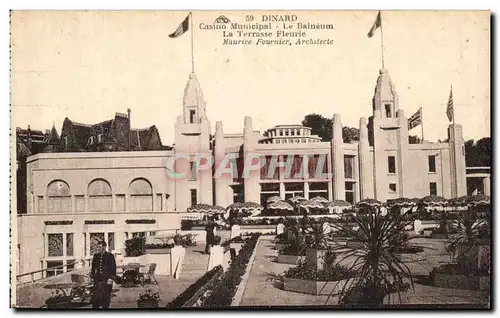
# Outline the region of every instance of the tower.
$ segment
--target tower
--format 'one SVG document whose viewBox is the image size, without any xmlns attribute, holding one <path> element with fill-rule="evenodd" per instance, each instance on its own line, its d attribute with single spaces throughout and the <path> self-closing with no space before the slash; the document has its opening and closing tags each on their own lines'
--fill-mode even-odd
<svg viewBox="0 0 500 318">
<path fill-rule="evenodd" d="M 408 150 L 408 133 L 407 118 L 405 118 L 403 110 L 399 110 L 399 101 L 395 86 L 390 77 L 386 69 L 381 69 L 376 84 L 372 101 L 373 111 L 371 130 L 373 145 L 373 157 L 374 195 L 376 199 L 383 201 L 404 196 L 405 162 L 407 162 Z"/>
<path fill-rule="evenodd" d="M 195 73 L 191 73 L 184 91 L 183 104 L 183 116 L 178 116 L 175 128 L 175 152 L 176 156 L 175 167 L 176 172 L 186 174 L 183 178 L 176 179 L 175 199 L 177 211 L 186 211 L 187 208 L 192 205 L 194 198 L 196 203 L 213 204 L 212 187 L 212 165 L 210 145 L 210 123 L 206 116 L 206 106 L 201 88 Z"/>
</svg>

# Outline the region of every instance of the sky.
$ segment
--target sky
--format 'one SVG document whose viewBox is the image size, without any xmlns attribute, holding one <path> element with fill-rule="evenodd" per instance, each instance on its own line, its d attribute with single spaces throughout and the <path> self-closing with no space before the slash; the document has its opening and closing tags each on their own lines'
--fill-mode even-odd
<svg viewBox="0 0 500 318">
<path fill-rule="evenodd" d="M 59 132 L 65 117 L 80 123 L 93 124 L 113 118 L 116 112 L 125 113 L 130 107 L 132 128 L 158 127 L 163 144 L 173 144 L 176 117 L 182 114 L 182 98 L 191 68 L 191 33 L 174 39 L 168 37 L 186 16 L 187 12 L 176 11 L 19 11 L 13 13 L 11 19 L 11 92 L 12 126 L 45 130 L 55 125 Z M 246 15 L 252 14 L 257 17 L 271 12 L 228 12 L 207 11 L 193 13 L 194 31 L 193 35 L 195 68 L 207 105 L 207 116 L 214 128 L 217 121 L 223 121 L 224 133 L 243 133 L 244 116 L 252 116 L 255 130 L 263 131 L 279 124 L 299 124 L 308 113 L 318 113 L 329 118 L 339 112 L 343 126 L 359 127 L 359 118 L 372 115 L 371 101 L 381 63 L 380 28 L 371 39 L 367 34 L 375 19 L 376 11 L 293 11 L 301 22 L 334 24 L 334 30 L 307 30 L 308 38 L 332 38 L 334 45 L 316 46 L 223 46 L 221 31 L 199 30 L 199 23 L 211 24 L 221 13 L 234 22 L 244 22 Z M 431 141 L 447 138 L 446 105 L 452 84 L 457 124 L 463 124 L 464 139 L 478 139 L 490 135 L 490 14 L 485 11 L 382 11 L 384 62 L 399 96 L 399 106 L 408 118 L 422 106 L 425 139 Z M 409 133 L 420 136 L 420 127 Z"/>
</svg>

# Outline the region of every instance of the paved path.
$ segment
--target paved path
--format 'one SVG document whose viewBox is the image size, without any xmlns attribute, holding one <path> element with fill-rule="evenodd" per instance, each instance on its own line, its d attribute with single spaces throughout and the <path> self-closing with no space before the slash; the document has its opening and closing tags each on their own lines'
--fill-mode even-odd
<svg viewBox="0 0 500 318">
<path fill-rule="evenodd" d="M 280 264 L 274 262 L 275 257 L 277 257 L 278 251 L 274 249 L 273 237 L 262 237 L 256 248 L 256 257 L 243 296 L 240 306 L 284 306 L 289 305 L 296 306 L 319 305 L 332 305 L 337 304 L 338 298 L 330 298 L 327 303 L 328 296 L 318 296 L 285 291 L 271 279 L 277 275 L 281 274 L 294 265 Z M 446 289 L 416 283 L 414 291 L 408 293 L 401 299 L 401 303 L 408 304 L 474 304 L 484 302 L 487 298 L 487 293 L 478 291 Z M 430 258 L 411 265 L 412 269 L 421 275 L 427 275 L 429 270 L 434 266 L 443 261 L 447 260 L 443 254 L 439 241 L 428 241 L 417 242 L 419 243 L 429 245 L 433 247 L 421 255 L 417 254 L 416 258 Z M 390 303 L 396 302 L 393 296 Z"/>
</svg>

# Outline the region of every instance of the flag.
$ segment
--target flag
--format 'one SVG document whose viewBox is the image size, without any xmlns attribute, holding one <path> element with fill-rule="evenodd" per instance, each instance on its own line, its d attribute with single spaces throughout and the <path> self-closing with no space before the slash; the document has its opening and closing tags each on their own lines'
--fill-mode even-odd
<svg viewBox="0 0 500 318">
<path fill-rule="evenodd" d="M 410 130 L 422 124 L 422 108 L 419 109 L 419 110 L 408 119 L 408 130 Z"/>
<path fill-rule="evenodd" d="M 179 37 L 189 30 L 189 22 L 190 14 L 188 14 L 188 15 L 173 33 L 168 36 L 171 38 L 175 38 Z"/>
<path fill-rule="evenodd" d="M 450 88 L 450 93 L 448 102 L 447 107 L 446 113 L 448 118 L 450 122 L 452 122 L 454 118 L 454 108 L 453 101 L 452 88 Z"/>
<path fill-rule="evenodd" d="M 380 27 L 381 27 L 381 15 L 380 10 L 377 15 L 376 19 L 367 36 L 370 38 L 373 37 L 375 31 Z"/>
</svg>

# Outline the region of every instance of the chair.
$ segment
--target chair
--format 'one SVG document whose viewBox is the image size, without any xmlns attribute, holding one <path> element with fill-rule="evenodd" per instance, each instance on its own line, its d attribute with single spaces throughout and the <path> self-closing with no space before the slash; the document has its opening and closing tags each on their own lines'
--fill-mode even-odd
<svg viewBox="0 0 500 318">
<path fill-rule="evenodd" d="M 146 283 L 147 282 L 153 283 L 157 285 L 158 285 L 158 283 L 155 277 L 156 263 L 151 263 L 147 265 L 147 272 L 143 273 L 140 273 L 140 280 L 142 284 Z"/>
<path fill-rule="evenodd" d="M 88 276 L 84 275 L 75 274 L 71 274 L 71 281 L 75 286 L 71 288 L 70 294 L 70 298 L 72 303 L 76 303 L 83 304 L 85 301 L 85 299 L 91 299 L 92 295 L 92 289 L 93 285 Z"/>
</svg>

